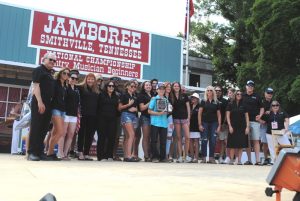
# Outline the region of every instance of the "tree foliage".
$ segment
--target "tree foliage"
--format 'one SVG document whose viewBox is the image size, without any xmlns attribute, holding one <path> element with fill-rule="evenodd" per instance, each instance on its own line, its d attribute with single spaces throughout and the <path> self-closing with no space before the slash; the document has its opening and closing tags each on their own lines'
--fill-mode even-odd
<svg viewBox="0 0 300 201">
<path fill-rule="evenodd" d="M 221 24 L 217 22 L 210 22 L 206 23 L 200 22 L 192 22 L 192 35 L 196 37 L 199 41 L 199 46 L 195 51 L 200 55 L 206 55 L 210 57 L 214 65 L 215 75 L 215 82 L 229 82 L 238 86 L 243 89 L 247 80 L 252 79 L 257 83 L 256 90 L 262 92 L 265 87 L 273 87 L 275 91 L 275 98 L 280 101 L 290 114 L 300 113 L 300 26 L 300 0 L 197 0 L 196 3 L 198 9 L 196 13 L 205 16 L 209 16 L 217 14 L 222 16 L 229 22 L 226 24 Z"/>
</svg>

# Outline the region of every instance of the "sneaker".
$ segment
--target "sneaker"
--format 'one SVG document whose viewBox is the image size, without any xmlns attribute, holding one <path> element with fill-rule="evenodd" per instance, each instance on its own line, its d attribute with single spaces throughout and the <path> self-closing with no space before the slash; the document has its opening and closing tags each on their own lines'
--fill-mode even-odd
<svg viewBox="0 0 300 201">
<path fill-rule="evenodd" d="M 218 164 L 224 164 L 224 161 L 222 157 L 220 157 L 218 162 L 220 163 Z"/>
<path fill-rule="evenodd" d="M 174 159 L 173 158 L 169 158 L 168 161 L 170 163 L 174 162 Z"/>
<path fill-rule="evenodd" d="M 159 161 L 159 160 L 155 158 L 151 160 L 153 161 L 151 162 L 155 163 L 158 163 Z"/>
<path fill-rule="evenodd" d="M 107 161 L 109 162 L 113 162 L 114 161 L 113 158 L 108 158 Z"/>
<path fill-rule="evenodd" d="M 214 164 L 217 164 L 216 160 L 213 158 L 209 159 L 210 160 L 206 163 Z"/>
<path fill-rule="evenodd" d="M 204 159 L 202 159 L 200 163 L 204 164 L 208 162 L 207 161 L 205 157 Z"/>
<path fill-rule="evenodd" d="M 270 158 L 266 158 L 263 163 L 263 165 L 270 165 L 271 161 L 271 159 Z"/>
<path fill-rule="evenodd" d="M 106 158 L 99 160 L 102 162 L 107 162 L 108 160 L 109 159 L 104 159 Z"/>
<path fill-rule="evenodd" d="M 192 163 L 198 163 L 198 159 L 195 159 L 195 157 L 192 161 Z"/>
<path fill-rule="evenodd" d="M 55 154 L 51 154 L 53 155 L 47 155 L 48 161 L 61 161 L 61 159 L 56 156 L 58 155 Z"/>
<path fill-rule="evenodd" d="M 143 160 L 146 162 L 152 162 L 152 159 L 148 157 L 147 157 Z"/>
<path fill-rule="evenodd" d="M 169 163 L 169 160 L 167 159 L 161 159 L 163 160 L 159 160 L 159 162 L 164 163 Z"/>
<path fill-rule="evenodd" d="M 185 160 L 184 158 L 184 163 L 191 163 L 192 162 L 192 158 L 188 156 L 186 156 Z"/>
<path fill-rule="evenodd" d="M 183 163 L 183 161 L 182 157 L 179 157 L 176 161 L 176 163 Z"/>
</svg>

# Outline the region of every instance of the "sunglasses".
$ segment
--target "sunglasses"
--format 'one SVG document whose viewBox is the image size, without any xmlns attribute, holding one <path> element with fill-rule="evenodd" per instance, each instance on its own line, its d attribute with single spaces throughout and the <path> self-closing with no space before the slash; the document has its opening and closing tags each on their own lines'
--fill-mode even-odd
<svg viewBox="0 0 300 201">
<path fill-rule="evenodd" d="M 267 94 L 271 94 L 272 96 L 273 92 L 267 92 Z"/>
<path fill-rule="evenodd" d="M 56 60 L 51 58 L 47 58 L 49 59 L 49 61 L 56 63 Z"/>
<path fill-rule="evenodd" d="M 132 88 L 136 88 L 136 86 L 134 85 L 129 86 Z"/>
<path fill-rule="evenodd" d="M 68 75 L 70 78 L 70 73 L 64 72 L 61 73 L 64 75 Z"/>
<path fill-rule="evenodd" d="M 214 90 L 217 92 L 221 92 L 221 90 Z"/>
<path fill-rule="evenodd" d="M 112 85 L 107 85 L 107 87 L 115 88 L 114 87 L 116 86 Z"/>
<path fill-rule="evenodd" d="M 239 96 L 243 94 L 240 93 L 235 94 L 238 96 L 239 94 Z"/>
<path fill-rule="evenodd" d="M 75 77 L 71 77 L 72 80 L 74 80 L 78 81 L 78 78 Z"/>
<path fill-rule="evenodd" d="M 275 104 L 273 105 L 271 106 L 273 107 L 279 107 L 279 104 Z"/>
</svg>

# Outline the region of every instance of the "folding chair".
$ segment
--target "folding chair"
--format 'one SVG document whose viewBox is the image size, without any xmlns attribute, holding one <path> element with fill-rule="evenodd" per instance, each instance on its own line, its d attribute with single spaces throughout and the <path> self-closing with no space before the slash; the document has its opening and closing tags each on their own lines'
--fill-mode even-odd
<svg viewBox="0 0 300 201">
<path fill-rule="evenodd" d="M 282 130 L 271 130 L 272 137 L 273 141 L 274 151 L 275 149 L 275 153 L 276 159 L 281 149 L 286 148 L 294 148 L 295 146 L 294 139 L 292 133 L 290 131 L 286 132 L 285 132 Z M 278 144 L 276 139 L 279 137 L 283 136 L 284 135 L 288 135 L 289 139 L 291 139 L 291 144 L 287 145 L 282 145 Z"/>
</svg>

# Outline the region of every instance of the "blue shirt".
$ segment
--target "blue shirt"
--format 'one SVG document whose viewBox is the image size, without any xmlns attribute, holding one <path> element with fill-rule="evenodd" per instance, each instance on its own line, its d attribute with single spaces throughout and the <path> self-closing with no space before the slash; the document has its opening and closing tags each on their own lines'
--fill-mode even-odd
<svg viewBox="0 0 300 201">
<path fill-rule="evenodd" d="M 158 127 L 168 128 L 168 121 L 167 114 L 162 114 L 164 115 L 150 115 L 151 123 L 151 125 Z M 170 101 L 164 97 L 162 98 L 158 95 L 151 99 L 151 100 L 148 108 L 153 111 L 156 112 L 157 112 L 156 104 L 156 100 L 159 99 L 164 99 L 168 102 Z"/>
</svg>

